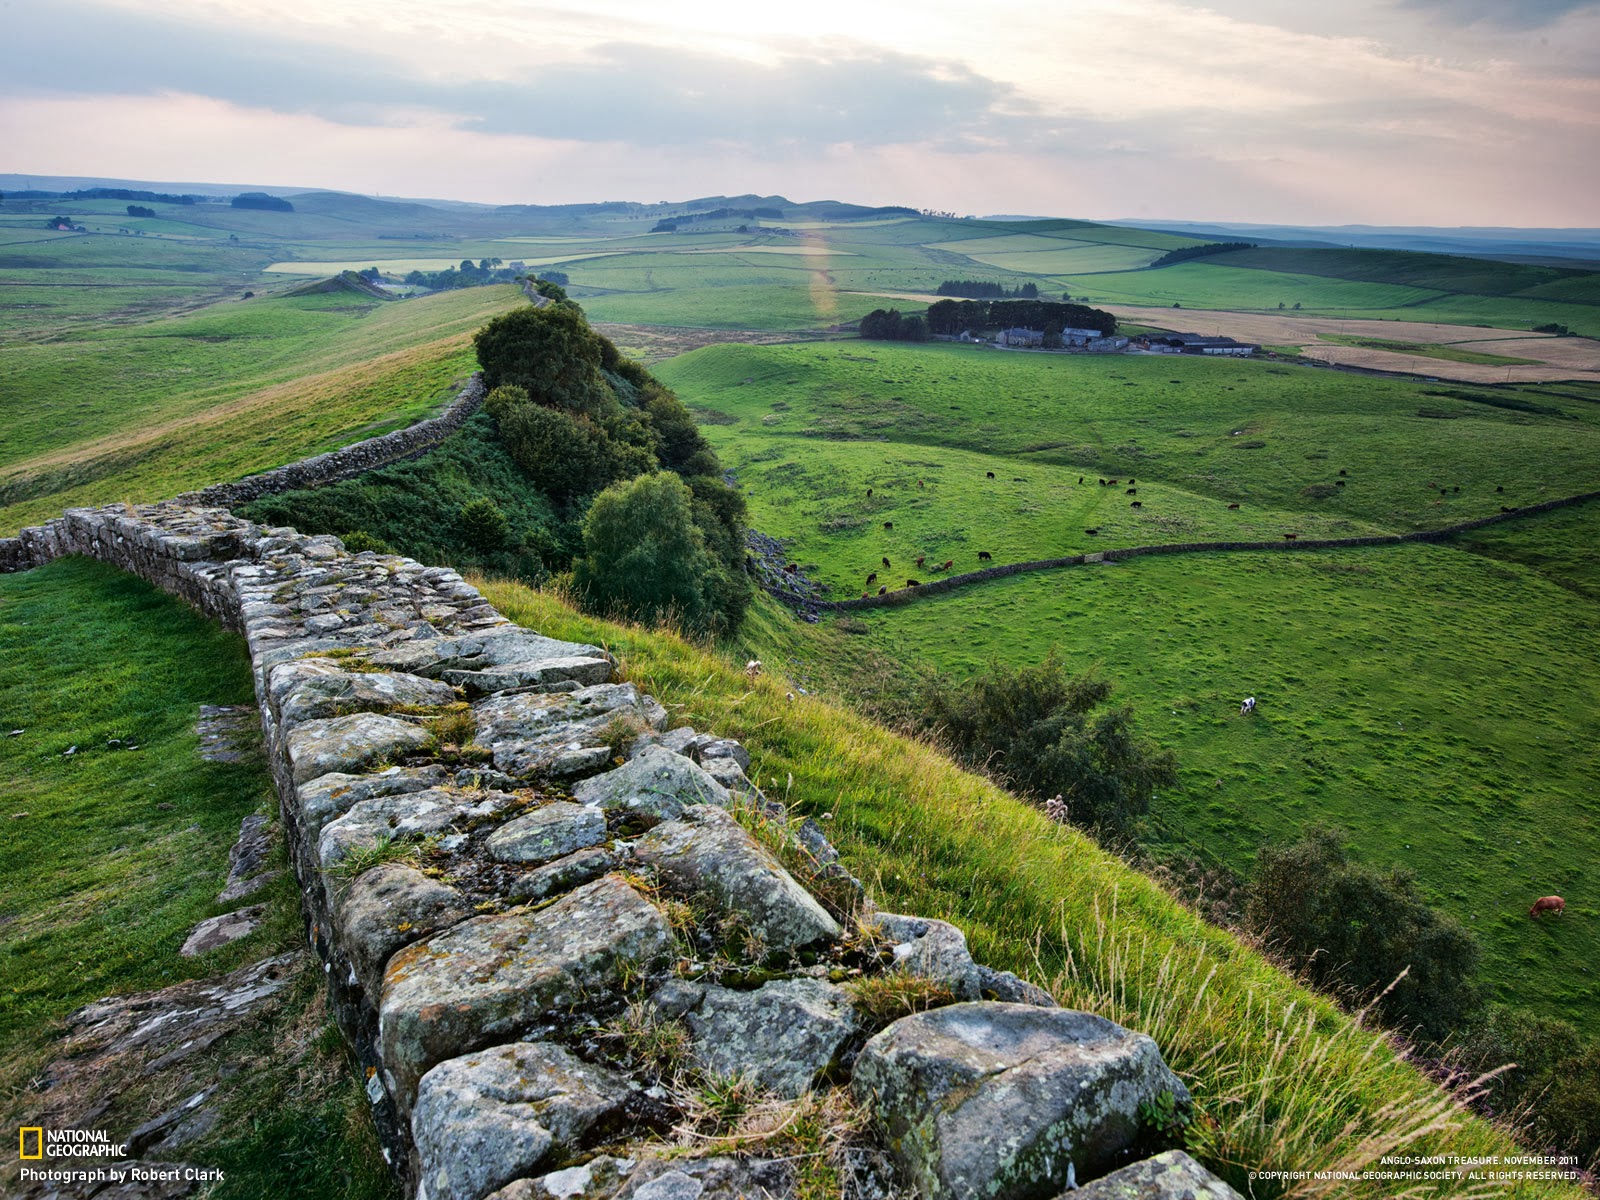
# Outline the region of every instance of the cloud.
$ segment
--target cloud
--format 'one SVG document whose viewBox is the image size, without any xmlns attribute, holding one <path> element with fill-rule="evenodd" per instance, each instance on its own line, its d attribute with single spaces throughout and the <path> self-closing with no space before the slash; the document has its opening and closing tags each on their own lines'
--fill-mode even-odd
<svg viewBox="0 0 1600 1200">
<path fill-rule="evenodd" d="M 1400 8 L 1421 11 L 1453 24 L 1494 26 L 1514 30 L 1538 29 L 1555 23 L 1571 14 L 1587 10 L 1600 10 L 1600 0 L 1400 0 Z"/>
<path fill-rule="evenodd" d="M 550 63 L 526 46 L 530 65 L 505 78 L 430 76 L 413 65 L 310 41 L 230 30 L 175 18 L 65 0 L 47 6 L 18 2 L 0 58 L 0 87 L 10 92 L 129 95 L 177 92 L 359 125 L 401 124 L 417 111 L 438 114 L 473 132 L 656 145 L 719 143 L 768 154 L 807 145 L 899 143 L 982 135 L 989 119 L 1024 106 L 1011 87 L 964 66 L 841 41 L 788 50 L 770 64 L 645 44 L 613 43 L 593 46 L 580 58 Z"/>
</svg>

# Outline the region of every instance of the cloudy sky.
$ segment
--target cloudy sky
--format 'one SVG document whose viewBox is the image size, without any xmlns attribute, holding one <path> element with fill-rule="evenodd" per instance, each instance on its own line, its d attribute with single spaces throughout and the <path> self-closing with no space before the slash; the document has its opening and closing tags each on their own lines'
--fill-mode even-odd
<svg viewBox="0 0 1600 1200">
<path fill-rule="evenodd" d="M 745 0 L 739 3 L 584 0 L 582 7 L 483 0 L 0 0 L 0 172 L 338 188 L 386 195 L 538 203 L 756 193 L 986 213 L 1307 223 L 1600 226 L 1600 0 L 1215 0 L 1063 0 L 1005 5 L 935 0 Z"/>
</svg>

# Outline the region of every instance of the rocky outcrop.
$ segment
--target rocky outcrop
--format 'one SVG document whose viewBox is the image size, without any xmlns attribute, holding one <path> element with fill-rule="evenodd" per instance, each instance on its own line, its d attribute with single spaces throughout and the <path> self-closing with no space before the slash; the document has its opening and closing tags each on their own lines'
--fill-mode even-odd
<svg viewBox="0 0 1600 1200">
<path fill-rule="evenodd" d="M 309 942 L 324 964 L 332 1008 L 361 1065 L 385 1152 L 411 1195 L 436 1200 L 639 1200 L 795 1194 L 795 1160 L 707 1153 L 663 1158 L 647 1138 L 686 1119 L 677 1086 L 712 1086 L 737 1076 L 774 1102 L 847 1085 L 898 1164 L 881 1193 L 1042 1199 L 1155 1146 L 1138 1105 L 1170 1092 L 1163 1115 L 1188 1099 L 1150 1040 L 1087 1014 L 1064 1012 L 1036 985 L 974 962 L 959 928 L 916 916 L 876 914 L 815 821 L 796 823 L 749 778 L 750 756 L 736 741 L 670 725 L 665 707 L 624 680 L 603 648 L 551 639 L 512 625 L 454 572 L 391 556 L 347 553 L 337 539 L 257 526 L 216 508 L 167 505 L 77 510 L 0 545 L 0 567 L 29 567 L 62 554 L 85 553 L 139 574 L 243 633 L 249 647 L 267 759 L 279 793 L 285 849 L 300 889 Z M 922 977 L 906 990 L 964 1002 L 882 1024 L 854 985 L 886 972 Z M 640 1020 L 680 1046 L 671 1067 L 620 1048 Z M 259 841 L 246 829 L 236 884 L 261 877 Z M 218 917 L 215 936 L 246 926 L 251 911 Z M 827 877 L 831 911 L 806 884 Z"/>
</svg>

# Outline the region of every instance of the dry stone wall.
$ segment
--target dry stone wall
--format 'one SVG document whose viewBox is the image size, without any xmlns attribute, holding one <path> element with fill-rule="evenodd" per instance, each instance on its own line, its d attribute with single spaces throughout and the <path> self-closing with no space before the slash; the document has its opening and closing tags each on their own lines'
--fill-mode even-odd
<svg viewBox="0 0 1600 1200">
<path fill-rule="evenodd" d="M 737 742 L 670 724 L 665 708 L 616 674 L 604 648 L 550 639 L 510 623 L 454 572 L 397 557 L 347 553 L 337 539 L 257 526 L 216 507 L 173 504 L 80 510 L 0 543 L 0 571 L 24 570 L 65 554 L 87 554 L 140 575 L 245 635 L 291 864 L 299 881 L 309 938 L 325 965 L 332 1006 L 361 1063 L 386 1154 L 411 1195 L 428 1200 L 648 1200 L 795 1195 L 802 1160 L 792 1155 L 660 1155 L 651 1139 L 685 1120 L 674 1080 L 745 1076 L 777 1098 L 847 1087 L 880 1139 L 850 1186 L 859 1195 L 1046 1200 L 1068 1185 L 1139 1163 L 1140 1195 L 1235 1195 L 1182 1155 L 1144 1158 L 1166 1146 L 1143 1112 L 1185 1110 L 1190 1097 L 1150 1039 L 1091 1015 L 1060 1010 L 1040 988 L 972 961 L 960 930 L 942 921 L 874 912 L 815 824 L 802 823 L 787 848 L 749 830 L 792 828 L 746 774 L 750 757 Z M 895 1020 L 879 1016 L 863 983 L 897 974 L 933 982 L 945 1005 Z M 664 1030 L 677 1048 L 673 1063 L 644 1049 Z"/>
</svg>

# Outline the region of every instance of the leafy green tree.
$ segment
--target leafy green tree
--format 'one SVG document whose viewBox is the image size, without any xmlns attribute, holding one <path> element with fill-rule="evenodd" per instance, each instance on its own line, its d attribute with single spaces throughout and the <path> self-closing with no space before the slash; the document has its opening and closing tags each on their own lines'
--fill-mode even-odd
<svg viewBox="0 0 1600 1200">
<path fill-rule="evenodd" d="M 574 562 L 574 584 L 588 605 L 601 611 L 617 610 L 639 619 L 657 621 L 676 616 L 688 630 L 704 631 L 716 622 L 704 581 L 719 569 L 692 514 L 692 492 L 674 473 L 657 472 L 616 484 L 597 495 L 584 522 L 584 554 Z"/>
<path fill-rule="evenodd" d="M 1174 756 L 1135 735 L 1131 709 L 1126 706 L 1096 712 L 1111 698 L 1112 684 L 1092 675 L 1069 676 L 1053 653 L 1038 665 L 1015 668 L 996 663 L 964 685 L 936 675 L 925 682 L 921 700 L 922 724 L 942 738 L 965 764 L 994 774 L 1013 789 L 1036 800 L 1061 795 L 1070 822 L 1109 838 L 1129 835 L 1137 818 L 1148 812 L 1156 790 L 1177 784 Z"/>
<path fill-rule="evenodd" d="M 1409 870 L 1378 871 L 1349 858 L 1341 831 L 1316 825 L 1295 843 L 1262 846 L 1258 853 L 1255 874 L 1247 889 L 1245 920 L 1255 933 L 1279 947 L 1315 986 L 1377 998 L 1377 1010 L 1386 1024 L 1437 1042 L 1473 1019 L 1482 1001 L 1475 979 L 1480 950 L 1474 937 L 1452 917 L 1429 908 Z"/>
<path fill-rule="evenodd" d="M 493 319 L 475 335 L 474 344 L 487 386 L 493 389 L 507 384 L 521 387 L 538 404 L 599 415 L 613 400 L 600 373 L 601 339 L 589 326 L 580 309 L 569 304 L 555 303 L 542 308 L 523 307 Z"/>
</svg>

